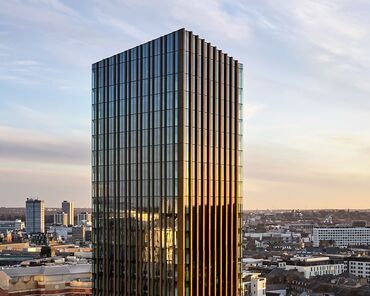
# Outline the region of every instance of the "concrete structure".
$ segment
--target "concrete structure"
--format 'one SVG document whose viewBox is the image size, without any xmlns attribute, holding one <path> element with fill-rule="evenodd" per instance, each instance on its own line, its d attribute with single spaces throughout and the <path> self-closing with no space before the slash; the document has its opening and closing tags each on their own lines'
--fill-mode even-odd
<svg viewBox="0 0 370 296">
<path fill-rule="evenodd" d="M 338 226 L 334 226 L 332 227 L 315 227 L 313 230 L 313 246 L 318 247 L 327 244 L 336 246 L 344 248 L 350 246 L 370 246 L 370 227 L 356 227 L 346 226 L 342 227 Z"/>
<path fill-rule="evenodd" d="M 77 241 L 81 242 L 85 242 L 85 233 L 86 229 L 84 225 L 78 225 L 80 226 L 76 226 L 72 227 L 72 239 L 75 243 Z"/>
<path fill-rule="evenodd" d="M 92 64 L 92 172 L 94 268 L 94 294 L 99 295 L 199 295 L 239 295 L 239 266 L 241 226 L 241 120 L 243 66 L 235 59 L 191 32 L 182 29 Z"/>
<path fill-rule="evenodd" d="M 61 296 L 86 295 L 91 295 L 91 277 L 92 275 L 91 264 L 75 264 L 71 265 L 64 264 L 60 265 L 37 266 L 27 267 L 16 267 L 4 268 L 0 270 L 0 295 L 57 295 Z"/>
<path fill-rule="evenodd" d="M 74 203 L 72 202 L 67 201 L 63 201 L 62 204 L 62 212 L 66 213 L 68 215 L 68 219 L 67 224 L 73 226 L 74 224 Z"/>
<path fill-rule="evenodd" d="M 240 295 L 243 296 L 265 296 L 266 294 L 266 278 L 262 277 L 260 273 L 244 272 L 243 271 L 242 276 L 241 292 Z"/>
<path fill-rule="evenodd" d="M 92 217 L 91 213 L 87 212 L 82 212 L 77 215 L 77 225 L 82 225 L 91 224 L 91 221 Z"/>
<path fill-rule="evenodd" d="M 370 257 L 353 257 L 347 259 L 347 268 L 348 272 L 358 277 L 367 278 L 370 282 Z"/>
<path fill-rule="evenodd" d="M 64 212 L 58 212 L 54 214 L 54 223 L 52 224 L 57 225 L 62 225 L 67 226 L 68 224 L 68 214 Z"/>
<path fill-rule="evenodd" d="M 332 260 L 328 257 L 296 257 L 286 262 L 285 270 L 296 270 L 303 273 L 305 278 L 309 279 L 312 277 L 326 275 L 339 275 L 343 273 L 347 270 L 347 266 L 343 261 L 335 260 L 337 261 Z"/>
<path fill-rule="evenodd" d="M 26 231 L 28 234 L 37 233 L 43 233 L 45 230 L 45 216 L 44 201 L 42 200 L 27 198 L 26 203 Z"/>
</svg>

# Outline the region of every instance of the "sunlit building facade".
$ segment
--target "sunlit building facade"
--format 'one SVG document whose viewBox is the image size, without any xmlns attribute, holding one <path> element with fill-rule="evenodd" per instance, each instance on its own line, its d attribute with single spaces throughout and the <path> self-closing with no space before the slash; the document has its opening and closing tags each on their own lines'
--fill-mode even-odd
<svg viewBox="0 0 370 296">
<path fill-rule="evenodd" d="M 62 204 L 62 211 L 67 214 L 68 218 L 68 225 L 74 225 L 74 203 L 72 202 L 67 201 L 63 201 Z"/>
<path fill-rule="evenodd" d="M 239 295 L 239 279 L 241 188 L 241 131 L 242 65 L 238 62 L 191 32 L 182 29 L 98 62 L 92 65 L 92 159 L 93 235 L 94 257 L 93 275 L 94 279 L 93 294 L 99 295 Z"/>
</svg>

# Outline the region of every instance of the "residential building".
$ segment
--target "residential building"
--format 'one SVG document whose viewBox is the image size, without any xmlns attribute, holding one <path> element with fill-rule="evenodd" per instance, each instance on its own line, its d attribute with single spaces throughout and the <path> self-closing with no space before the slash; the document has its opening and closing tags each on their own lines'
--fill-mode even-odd
<svg viewBox="0 0 370 296">
<path fill-rule="evenodd" d="M 242 283 L 241 296 L 265 296 L 266 294 L 266 278 L 262 277 L 260 273 L 247 272 L 243 272 L 242 275 Z"/>
<path fill-rule="evenodd" d="M 54 215 L 54 225 L 63 225 L 67 226 L 68 224 L 68 214 L 64 212 L 56 212 Z"/>
<path fill-rule="evenodd" d="M 351 246 L 366 246 L 370 245 L 370 227 L 364 227 L 342 226 L 333 226 L 331 227 L 315 227 L 313 230 L 313 246 L 318 247 L 327 244 L 343 248 Z"/>
<path fill-rule="evenodd" d="M 26 231 L 28 234 L 37 233 L 43 233 L 45 230 L 45 214 L 44 201 L 42 200 L 37 199 L 27 198 L 26 203 Z"/>
<path fill-rule="evenodd" d="M 67 213 L 68 217 L 68 225 L 74 225 L 74 203 L 72 202 L 67 201 L 63 201 L 62 204 L 62 212 Z"/>
<path fill-rule="evenodd" d="M 92 65 L 92 149 L 94 277 L 94 295 L 132 295 L 136 293 L 146 295 L 239 295 L 239 270 L 241 210 L 241 134 L 242 66 L 239 62 L 191 32 L 182 29 L 100 61 Z"/>
</svg>

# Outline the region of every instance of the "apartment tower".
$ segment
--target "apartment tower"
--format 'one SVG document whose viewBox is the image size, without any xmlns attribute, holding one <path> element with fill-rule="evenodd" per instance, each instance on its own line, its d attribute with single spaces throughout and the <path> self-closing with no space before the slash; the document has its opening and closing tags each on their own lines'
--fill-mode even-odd
<svg viewBox="0 0 370 296">
<path fill-rule="evenodd" d="M 240 274 L 239 263 L 240 241 L 241 181 L 240 174 L 241 134 L 242 64 L 191 32 L 182 29 L 92 64 L 92 157 L 93 239 L 94 256 L 93 273 L 93 291 L 95 295 L 238 295 Z"/>
</svg>

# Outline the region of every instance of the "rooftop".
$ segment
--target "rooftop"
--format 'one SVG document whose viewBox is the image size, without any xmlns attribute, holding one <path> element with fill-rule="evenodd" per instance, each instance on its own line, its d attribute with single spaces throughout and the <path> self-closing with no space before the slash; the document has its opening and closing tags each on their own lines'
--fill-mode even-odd
<svg viewBox="0 0 370 296">
<path fill-rule="evenodd" d="M 0 270 L 8 275 L 8 276 L 13 278 L 18 277 L 26 276 L 43 275 L 47 276 L 48 275 L 56 275 L 86 273 L 92 273 L 92 265 L 84 263 L 85 264 L 75 264 L 53 265 L 45 266 L 23 267 L 14 267 L 4 268 L 0 269 Z"/>
</svg>

